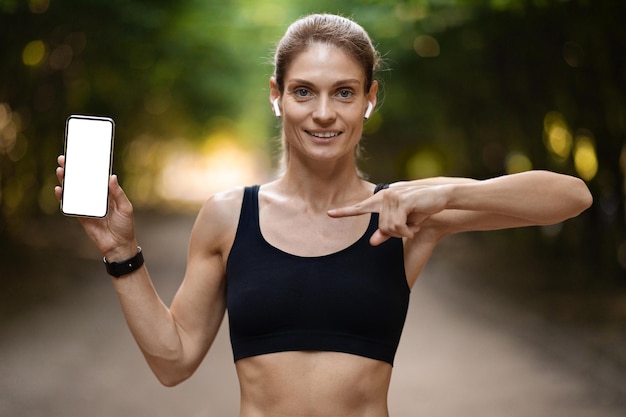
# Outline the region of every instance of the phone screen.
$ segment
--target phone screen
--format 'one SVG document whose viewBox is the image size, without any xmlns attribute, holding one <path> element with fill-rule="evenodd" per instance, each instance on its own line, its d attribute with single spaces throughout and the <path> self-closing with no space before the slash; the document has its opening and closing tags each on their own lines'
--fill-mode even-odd
<svg viewBox="0 0 626 417">
<path fill-rule="evenodd" d="M 67 119 L 65 137 L 65 163 L 61 209 L 65 215 L 92 217 L 105 217 L 108 210 L 108 185 L 111 172 L 114 131 L 114 122 L 111 118 L 91 116 L 72 115 Z"/>
</svg>

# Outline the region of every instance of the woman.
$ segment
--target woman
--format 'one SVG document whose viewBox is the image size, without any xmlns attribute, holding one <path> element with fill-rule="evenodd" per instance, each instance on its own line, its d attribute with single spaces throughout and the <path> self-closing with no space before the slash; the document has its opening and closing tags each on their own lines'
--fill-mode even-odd
<svg viewBox="0 0 626 417">
<path fill-rule="evenodd" d="M 365 30 L 350 20 L 332 15 L 311 15 L 293 23 L 276 49 L 274 74 L 270 80 L 270 104 L 282 122 L 284 172 L 277 180 L 258 187 L 239 188 L 212 196 L 203 204 L 191 233 L 186 274 L 170 308 L 164 305 L 155 291 L 139 252 L 133 224 L 133 208 L 113 175 L 110 181 L 110 213 L 105 219 L 80 219 L 87 233 L 104 255 L 112 273 L 121 276 L 113 280 L 126 320 L 151 369 L 164 385 L 173 386 L 191 376 L 209 349 L 228 308 L 232 347 L 241 390 L 240 416 L 387 416 L 387 397 L 394 356 L 405 319 L 409 292 L 439 240 L 452 233 L 557 223 L 577 215 L 591 205 L 592 198 L 585 184 L 577 178 L 543 171 L 528 172 L 481 181 L 458 178 L 436 178 L 397 183 L 381 188 L 360 178 L 356 166 L 356 153 L 364 122 L 376 105 L 378 85 L 373 76 L 379 58 Z M 56 175 L 62 181 L 64 157 L 60 156 Z M 61 186 L 54 190 L 60 200 Z"/>
</svg>

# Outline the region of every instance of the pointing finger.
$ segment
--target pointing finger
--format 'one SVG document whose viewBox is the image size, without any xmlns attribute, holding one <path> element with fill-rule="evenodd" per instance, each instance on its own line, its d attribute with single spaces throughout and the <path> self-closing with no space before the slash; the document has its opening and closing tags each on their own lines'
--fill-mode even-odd
<svg viewBox="0 0 626 417">
<path fill-rule="evenodd" d="M 331 217 L 337 218 L 342 217 L 354 216 L 376 212 L 380 212 L 380 204 L 378 196 L 375 195 L 361 202 L 354 205 L 341 208 L 328 210 L 327 214 Z"/>
</svg>

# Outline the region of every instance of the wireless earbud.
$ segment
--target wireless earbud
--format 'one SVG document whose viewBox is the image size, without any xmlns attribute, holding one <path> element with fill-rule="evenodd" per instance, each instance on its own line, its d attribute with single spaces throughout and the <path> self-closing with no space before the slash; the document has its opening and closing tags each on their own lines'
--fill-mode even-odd
<svg viewBox="0 0 626 417">
<path fill-rule="evenodd" d="M 373 111 L 374 107 L 373 103 L 370 101 L 369 103 L 368 101 L 368 106 L 364 115 L 364 119 L 368 119 L 371 115 L 372 111 Z"/>
<path fill-rule="evenodd" d="M 276 117 L 281 117 L 281 113 L 280 108 L 278 104 L 278 98 L 276 98 L 272 103 L 274 113 Z"/>
</svg>

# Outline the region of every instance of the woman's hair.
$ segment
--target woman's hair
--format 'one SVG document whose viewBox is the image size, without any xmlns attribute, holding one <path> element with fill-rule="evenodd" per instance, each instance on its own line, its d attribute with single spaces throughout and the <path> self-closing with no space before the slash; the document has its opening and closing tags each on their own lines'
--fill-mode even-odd
<svg viewBox="0 0 626 417">
<path fill-rule="evenodd" d="M 311 45 L 317 43 L 327 44 L 340 48 L 359 63 L 363 70 L 366 78 L 365 92 L 369 91 L 374 78 L 374 73 L 380 62 L 380 57 L 366 31 L 357 23 L 347 18 L 336 15 L 326 14 L 314 14 L 302 18 L 294 22 L 287 30 L 285 34 L 276 47 L 274 58 L 274 77 L 281 94 L 284 90 L 284 78 L 286 71 L 297 55 L 304 51 Z"/>
<path fill-rule="evenodd" d="M 276 47 L 274 55 L 274 78 L 281 95 L 284 91 L 284 78 L 289 66 L 299 54 L 305 51 L 309 46 L 319 43 L 336 46 L 358 62 L 365 74 L 365 94 L 369 91 L 374 79 L 374 75 L 381 62 L 380 56 L 366 31 L 357 23 L 347 18 L 330 14 L 313 14 L 301 18 L 290 25 L 285 34 Z M 282 156 L 280 162 L 280 172 L 284 171 L 286 167 L 287 152 L 285 139 L 282 137 Z M 355 151 L 358 159 L 360 153 L 360 149 L 358 145 Z"/>
</svg>

